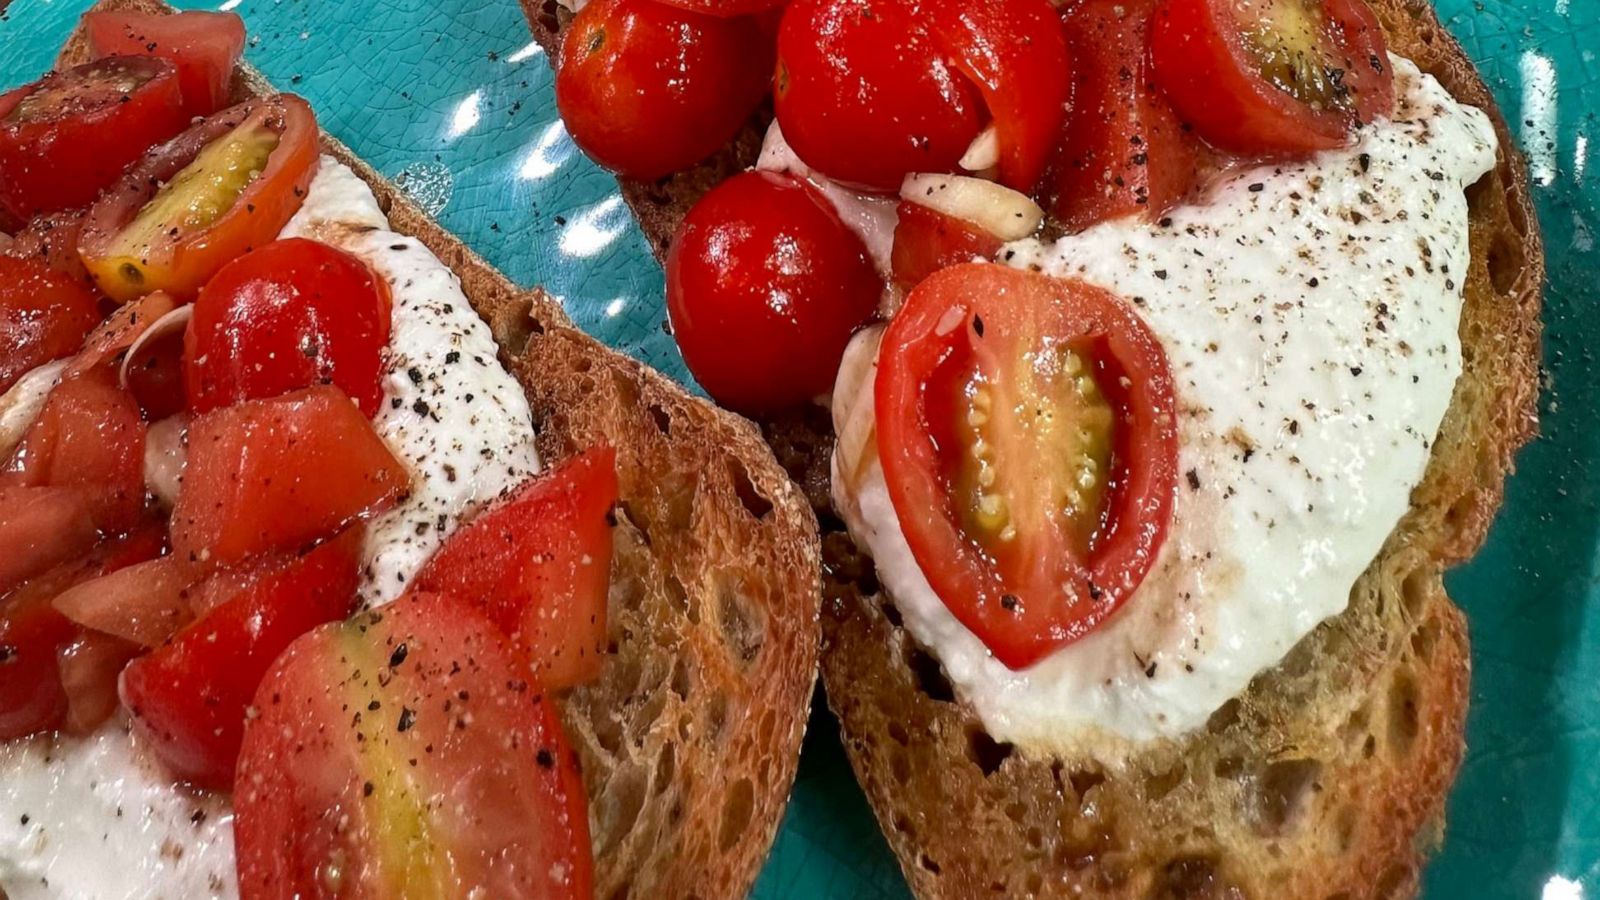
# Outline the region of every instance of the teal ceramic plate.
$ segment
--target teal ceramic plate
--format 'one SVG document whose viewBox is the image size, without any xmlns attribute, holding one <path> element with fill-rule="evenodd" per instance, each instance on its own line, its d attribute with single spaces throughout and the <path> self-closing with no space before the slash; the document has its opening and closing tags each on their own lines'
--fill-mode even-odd
<svg viewBox="0 0 1600 900">
<path fill-rule="evenodd" d="M 1589 464 L 1600 448 L 1600 312 L 1591 306 L 1600 278 L 1600 120 L 1600 0 L 1438 0 L 1441 16 L 1484 73 L 1528 155 L 1549 257 L 1545 354 L 1550 386 L 1541 404 L 1543 437 L 1521 454 L 1505 507 L 1483 553 L 1448 578 L 1451 593 L 1470 613 L 1474 663 L 1468 754 L 1451 800 L 1447 841 L 1426 877 L 1429 898 L 1600 898 L 1600 468 Z M 543 285 L 562 301 L 581 327 L 681 380 L 688 377 L 663 326 L 662 276 L 609 177 L 575 150 L 555 114 L 548 63 L 530 40 L 515 0 L 227 0 L 246 19 L 252 37 L 246 56 L 280 86 L 310 99 L 325 128 L 415 195 L 440 221 L 519 283 Z M 830 715 L 814 712 L 793 800 L 775 850 L 755 890 L 760 898 L 906 895 L 901 877 L 850 774 Z M 86 2 L 82 0 L 15 0 L 0 18 L 0 86 L 27 82 L 44 70 Z"/>
</svg>

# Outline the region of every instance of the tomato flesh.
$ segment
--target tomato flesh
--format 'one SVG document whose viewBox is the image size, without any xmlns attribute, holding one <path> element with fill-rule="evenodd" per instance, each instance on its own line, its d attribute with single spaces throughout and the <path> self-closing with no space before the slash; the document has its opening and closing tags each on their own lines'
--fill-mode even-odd
<svg viewBox="0 0 1600 900">
<path fill-rule="evenodd" d="M 326 896 L 373 898 L 397 896 L 588 897 L 594 888 L 583 784 L 551 702 L 535 693 L 514 651 L 495 626 L 471 608 L 437 595 L 411 594 L 374 613 L 315 629 L 292 644 L 268 672 L 253 702 L 260 715 L 247 724 L 238 764 L 235 799 L 239 881 L 243 896 Z"/>
<path fill-rule="evenodd" d="M 247 714 L 246 709 L 272 662 L 296 639 L 318 625 L 343 619 L 352 607 L 359 580 L 359 551 L 363 529 L 358 527 L 301 555 L 257 564 L 240 580 L 229 579 L 233 594 L 149 654 L 130 663 L 122 676 L 120 694 L 140 738 L 176 777 L 201 787 L 223 791 L 231 787 Z"/>
<path fill-rule="evenodd" d="M 199 416 L 191 423 L 185 476 L 170 520 L 174 553 L 189 560 L 227 565 L 261 553 L 296 551 L 387 507 L 409 489 L 409 474 L 351 400 L 334 386 L 317 386 L 274 398 L 246 401 Z"/>
<path fill-rule="evenodd" d="M 307 103 L 289 94 L 251 100 L 216 114 L 150 152 L 89 210 L 80 253 L 96 285 L 108 296 L 123 303 L 159 289 L 187 301 L 227 262 L 273 241 L 300 206 L 319 162 L 319 132 Z"/>
<path fill-rule="evenodd" d="M 949 266 L 972 261 L 976 258 L 992 259 L 1002 246 L 1002 242 L 991 233 L 978 226 L 910 201 L 898 203 L 893 247 L 891 256 L 895 283 L 903 289 L 909 289 L 934 272 Z"/>
<path fill-rule="evenodd" d="M 1354 126 L 1388 114 L 1393 105 L 1393 81 L 1381 26 L 1364 0 L 1166 0 L 1151 22 L 1150 53 L 1154 76 L 1181 116 L 1207 141 L 1225 150 L 1246 155 L 1303 154 L 1348 144 Z"/>
<path fill-rule="evenodd" d="M 667 305 L 675 338 L 694 377 L 720 404 L 747 414 L 771 412 L 806 402 L 829 391 L 851 332 L 872 316 L 883 287 L 859 237 L 845 226 L 829 202 L 805 182 L 783 175 L 752 171 L 732 177 L 707 193 L 685 217 L 667 259 Z"/>
<path fill-rule="evenodd" d="M 71 355 L 79 349 L 88 333 L 100 319 L 98 301 L 88 290 L 37 258 L 17 259 L 0 255 L 0 394 L 7 390 L 29 371 L 42 364 Z"/>
<path fill-rule="evenodd" d="M 13 589 L 27 580 L 79 555 L 97 543 L 99 533 L 94 522 L 90 498 L 84 491 L 60 486 L 23 486 L 0 483 L 0 545 L 8 550 L 0 559 L 0 594 Z"/>
<path fill-rule="evenodd" d="M 582 8 L 566 31 L 556 78 L 556 102 L 573 140 L 594 160 L 627 177 L 650 181 L 691 166 L 722 148 L 748 119 L 769 88 L 773 45 L 753 18 L 721 18 L 650 0 L 595 0 Z"/>
<path fill-rule="evenodd" d="M 598 677 L 606 643 L 607 586 L 613 545 L 608 516 L 618 497 L 614 449 L 600 446 L 533 480 L 485 510 L 452 536 L 414 578 L 411 590 L 441 594 L 478 608 L 510 638 L 520 657 L 532 665 L 536 684 L 554 691 Z"/>
<path fill-rule="evenodd" d="M 875 390 L 879 449 L 890 496 L 917 562 L 944 603 L 1007 667 L 1022 668 L 1091 631 L 1119 608 L 1148 572 L 1166 536 L 1176 484 L 1177 441 L 1171 376 L 1159 341 L 1121 300 L 1098 288 L 992 264 L 976 263 L 941 269 L 914 289 L 884 335 Z"/>
<path fill-rule="evenodd" d="M 184 338 L 184 380 L 189 408 L 197 414 L 244 400 L 270 397 L 317 384 L 334 384 L 358 402 L 366 416 L 376 415 L 381 398 L 382 356 L 390 335 L 390 303 L 387 286 L 360 260 L 328 245 L 302 238 L 275 241 L 227 264 L 202 288 Z"/>
<path fill-rule="evenodd" d="M 4 255 L 21 259 L 35 259 L 84 287 L 92 285 L 78 252 L 85 212 L 81 209 L 41 214 L 33 219 L 17 234 L 11 245 L 3 250 Z"/>
<path fill-rule="evenodd" d="M 182 110 L 178 73 L 169 62 L 144 58 L 113 58 L 95 61 L 44 77 L 39 81 L 0 96 L 0 212 L 17 222 L 25 222 L 37 215 L 87 205 L 120 177 L 149 147 L 182 131 L 188 121 Z"/>
<path fill-rule="evenodd" d="M 194 618 L 188 600 L 188 590 L 198 577 L 198 571 L 185 561 L 169 556 L 129 566 L 76 585 L 57 596 L 52 603 L 65 617 L 86 628 L 145 647 L 156 647 Z"/>
<path fill-rule="evenodd" d="M 152 56 L 167 60 L 176 66 L 186 116 L 191 119 L 208 116 L 227 105 L 233 73 L 244 47 L 246 33 L 243 21 L 237 14 L 196 11 L 172 13 L 147 13 L 117 10 L 97 10 L 84 14 L 82 22 L 94 56 Z"/>
<path fill-rule="evenodd" d="M 1062 21 L 1076 54 L 1075 103 L 1069 116 L 1056 168 L 1053 216 L 1066 231 L 1078 231 L 1105 220 L 1136 215 L 1152 220 L 1185 199 L 1194 190 L 1206 161 L 1203 147 L 1184 127 L 1170 101 L 1154 83 L 1147 51 L 1149 20 L 1159 0 L 1083 0 L 1063 10 Z"/>
</svg>

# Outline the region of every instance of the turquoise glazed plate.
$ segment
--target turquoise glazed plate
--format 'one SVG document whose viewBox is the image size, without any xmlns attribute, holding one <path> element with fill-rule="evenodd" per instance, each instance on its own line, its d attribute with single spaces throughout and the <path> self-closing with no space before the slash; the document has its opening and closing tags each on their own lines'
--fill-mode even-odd
<svg viewBox="0 0 1600 900">
<path fill-rule="evenodd" d="M 1541 402 L 1542 437 L 1523 452 L 1489 544 L 1473 563 L 1450 574 L 1449 589 L 1471 618 L 1474 670 L 1467 755 L 1450 803 L 1447 842 L 1427 874 L 1427 898 L 1600 899 L 1600 468 L 1589 464 L 1600 449 L 1600 310 L 1592 307 L 1600 280 L 1600 60 L 1600 0 L 1438 0 L 1440 16 L 1478 64 L 1528 155 L 1548 256 L 1545 359 L 1549 387 Z M 685 382 L 688 376 L 663 325 L 662 276 L 610 178 L 576 151 L 555 114 L 549 68 L 512 0 L 227 0 L 249 25 L 248 58 L 279 86 L 308 97 L 326 129 L 407 190 L 449 228 L 518 283 L 545 286 L 584 329 Z M 759 898 L 906 896 L 906 887 L 851 775 L 831 716 L 817 705 L 782 834 L 754 892 Z M 0 0 L 0 86 L 28 82 L 46 69 L 86 0 Z"/>
</svg>

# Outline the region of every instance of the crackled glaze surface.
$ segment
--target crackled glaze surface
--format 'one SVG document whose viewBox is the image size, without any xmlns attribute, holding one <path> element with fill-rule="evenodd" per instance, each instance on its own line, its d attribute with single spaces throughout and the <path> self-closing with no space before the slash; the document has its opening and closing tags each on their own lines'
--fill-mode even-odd
<svg viewBox="0 0 1600 900">
<path fill-rule="evenodd" d="M 1600 0 L 1438 0 L 1441 17 L 1478 63 L 1529 157 L 1548 253 L 1546 364 L 1552 385 L 1542 401 L 1543 437 L 1521 454 L 1505 508 L 1482 554 L 1447 580 L 1471 618 L 1475 672 L 1467 758 L 1451 801 L 1448 840 L 1428 875 L 1427 898 L 1600 898 L 1600 470 L 1589 462 L 1600 454 L 1600 366 L 1595 357 L 1600 321 L 1589 304 L 1600 269 L 1600 112 Z M 662 327 L 662 277 L 609 176 L 578 154 L 555 117 L 548 64 L 529 39 L 517 5 L 506 0 L 381 0 L 349 4 L 311 0 L 228 0 L 247 20 L 253 39 L 246 55 L 281 87 L 307 96 L 327 128 L 436 212 L 441 222 L 521 284 L 541 284 L 558 296 L 581 327 L 677 377 L 685 377 L 680 357 Z M 902 880 L 851 777 L 830 716 L 819 709 L 814 717 L 786 825 L 754 894 L 762 898 L 907 895 Z M 87 0 L 0 0 L 0 85 L 28 81 L 44 70 Z"/>
</svg>

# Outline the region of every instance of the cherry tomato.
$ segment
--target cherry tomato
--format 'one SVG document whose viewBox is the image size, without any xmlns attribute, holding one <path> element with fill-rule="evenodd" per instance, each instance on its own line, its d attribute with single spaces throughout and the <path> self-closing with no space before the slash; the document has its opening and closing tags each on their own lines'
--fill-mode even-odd
<svg viewBox="0 0 1600 900">
<path fill-rule="evenodd" d="M 387 285 L 357 258 L 328 245 L 305 239 L 288 239 L 270 243 L 225 265 L 201 290 L 184 338 L 184 379 L 189 407 L 198 414 L 243 400 L 269 397 L 316 384 L 334 384 L 357 401 L 366 416 L 376 415 L 381 399 L 382 356 L 390 335 L 390 302 Z"/>
<path fill-rule="evenodd" d="M 729 18 L 748 16 L 760 18 L 765 14 L 772 14 L 780 11 L 786 0 L 659 0 L 670 5 L 688 11 L 716 17 Z M 764 74 L 770 75 L 770 65 Z"/>
<path fill-rule="evenodd" d="M 442 594 L 479 609 L 510 638 L 520 658 L 532 664 L 536 684 L 554 691 L 598 677 L 606 643 L 607 588 L 613 546 L 608 514 L 618 498 L 614 451 L 600 446 L 533 480 L 484 511 L 453 535 L 413 579 L 411 590 Z"/>
<path fill-rule="evenodd" d="M 90 209 L 84 228 L 80 254 L 94 281 L 104 294 L 123 303 L 160 289 L 188 301 L 224 264 L 258 246 L 272 242 L 300 206 L 319 161 L 319 134 L 315 119 L 304 101 L 289 94 L 251 100 L 216 114 L 151 151 Z"/>
<path fill-rule="evenodd" d="M 190 426 L 185 475 L 171 518 L 173 551 L 183 559 L 227 565 L 261 553 L 290 552 L 337 533 L 357 521 L 388 507 L 409 489 L 409 473 L 349 398 L 334 386 L 318 386 L 273 398 L 246 401 L 198 416 Z"/>
<path fill-rule="evenodd" d="M 245 43 L 245 24 L 237 14 L 196 11 L 172 13 L 149 13 L 121 10 L 100 10 L 86 13 L 82 20 L 94 56 L 152 56 L 167 60 L 176 66 L 186 115 L 191 119 L 210 115 L 228 104 L 233 73 Z"/>
<path fill-rule="evenodd" d="M 1057 222 L 1068 231 L 1078 231 L 1102 221 L 1134 214 L 1153 220 L 1185 198 L 1193 189 L 1205 164 L 1203 146 L 1183 126 L 1170 102 L 1152 80 L 1146 47 L 1150 15 L 1160 0 L 1083 0 L 1063 10 L 1062 18 L 1077 60 L 1074 100 L 1055 171 L 1055 199 L 1052 211 Z"/>
<path fill-rule="evenodd" d="M 15 235 L 14 242 L 3 250 L 4 255 L 21 259 L 31 258 L 42 262 L 50 268 L 87 287 L 93 285 L 78 253 L 85 211 L 80 209 L 60 211 L 37 216 Z"/>
<path fill-rule="evenodd" d="M 907 173 L 952 171 L 983 126 L 986 118 L 981 92 L 948 59 L 921 24 L 913 0 L 793 0 L 785 10 L 778 36 L 778 60 L 774 91 L 776 115 L 787 142 L 807 165 L 832 179 L 871 190 L 896 191 Z"/>
<path fill-rule="evenodd" d="M 992 259 L 1002 246 L 1000 239 L 984 229 L 958 218 L 946 215 L 917 203 L 902 200 L 897 207 L 897 218 L 891 259 L 895 283 L 905 289 L 909 289 L 934 272 L 949 266 L 972 261 L 976 257 Z"/>
<path fill-rule="evenodd" d="M 845 226 L 827 200 L 801 180 L 769 173 L 751 172 L 732 177 L 705 195 L 686 215 L 667 259 L 667 302 L 674 335 L 695 378 L 719 403 L 745 413 L 769 412 L 806 402 L 828 391 L 852 331 L 873 315 L 882 286 L 859 237 Z"/>
<path fill-rule="evenodd" d="M 177 557 L 167 556 L 129 566 L 86 581 L 62 592 L 52 601 L 55 608 L 70 620 L 87 629 L 119 638 L 146 648 L 158 646 L 195 618 L 187 598 L 190 588 L 201 576 L 199 568 Z"/>
<path fill-rule="evenodd" d="M 252 704 L 260 714 L 247 723 L 235 781 L 235 827 L 241 895 L 248 897 L 337 896 L 348 898 L 411 896 L 588 898 L 592 892 L 592 862 L 583 784 L 551 701 L 535 693 L 515 652 L 494 625 L 470 607 L 437 595 L 411 594 L 374 613 L 317 628 L 293 643 L 268 672 Z"/>
<path fill-rule="evenodd" d="M 123 367 L 127 389 L 136 400 L 148 421 L 157 422 L 184 411 L 187 407 L 185 387 L 184 331 L 174 328 L 152 336 L 129 349 Z"/>
<path fill-rule="evenodd" d="M 188 121 L 181 108 L 178 74 L 169 62 L 144 58 L 114 58 L 100 60 L 48 75 L 33 84 L 0 95 L 0 211 L 21 222 L 38 214 L 82 206 L 92 201 L 151 146 L 182 131 Z"/>
<path fill-rule="evenodd" d="M 937 271 L 913 290 L 883 336 L 875 389 L 879 451 L 889 492 L 912 551 L 930 584 L 955 616 L 1010 668 L 1027 667 L 1055 649 L 1084 636 L 1112 614 L 1145 577 L 1166 535 L 1176 488 L 1177 439 L 1171 374 L 1158 340 L 1124 302 L 1101 289 L 993 264 L 973 263 Z"/>
<path fill-rule="evenodd" d="M 7 390 L 29 371 L 42 364 L 71 355 L 78 351 L 87 335 L 100 319 L 99 302 L 86 288 L 35 258 L 19 259 L 0 255 L 0 394 Z"/>
<path fill-rule="evenodd" d="M 256 565 L 242 584 L 234 583 L 234 595 L 173 636 L 171 640 L 130 664 L 122 676 L 120 694 L 140 738 L 179 779 L 207 789 L 231 789 L 247 714 L 246 710 L 269 666 L 294 640 L 317 625 L 343 619 L 352 608 L 359 579 L 360 540 L 364 529 L 358 527 L 303 554 Z"/>
<path fill-rule="evenodd" d="M 1390 112 L 1393 105 L 1392 75 L 1380 23 L 1363 0 L 1169 0 L 1158 9 L 1151 24 L 1150 47 L 1154 76 L 1182 117 L 1206 140 L 1225 150 L 1243 154 L 1302 154 L 1347 144 L 1354 126 Z"/>
<path fill-rule="evenodd" d="M 119 676 L 125 666 L 143 650 L 139 645 L 100 633 L 80 630 L 75 639 L 57 651 L 57 661 L 62 688 L 67 700 L 67 709 L 61 728 L 71 734 L 86 735 L 92 732 L 115 712 L 118 705 L 117 687 Z"/>
<path fill-rule="evenodd" d="M 166 293 L 158 292 L 143 296 L 136 300 L 114 308 L 111 313 L 94 328 L 84 340 L 83 349 L 70 359 L 62 376 L 63 380 L 99 369 L 114 361 L 158 321 L 177 307 L 176 301 Z"/>
<path fill-rule="evenodd" d="M 691 166 L 723 147 L 740 129 L 768 90 L 772 63 L 771 42 L 752 18 L 716 18 L 651 0 L 596 0 L 585 5 L 570 25 L 563 40 L 556 81 L 556 102 L 573 140 L 593 159 L 627 177 L 650 181 Z"/>
</svg>

